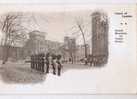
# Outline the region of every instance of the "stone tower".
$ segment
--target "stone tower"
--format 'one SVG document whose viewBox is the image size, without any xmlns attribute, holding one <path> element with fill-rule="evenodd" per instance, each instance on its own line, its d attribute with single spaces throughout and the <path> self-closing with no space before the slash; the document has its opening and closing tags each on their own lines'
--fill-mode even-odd
<svg viewBox="0 0 137 99">
<path fill-rule="evenodd" d="M 96 11 L 97 12 L 92 13 L 92 55 L 98 57 L 96 58 L 101 58 L 98 60 L 101 60 L 101 64 L 103 64 L 107 63 L 108 57 L 108 18 L 106 14 L 105 13 Z"/>
</svg>

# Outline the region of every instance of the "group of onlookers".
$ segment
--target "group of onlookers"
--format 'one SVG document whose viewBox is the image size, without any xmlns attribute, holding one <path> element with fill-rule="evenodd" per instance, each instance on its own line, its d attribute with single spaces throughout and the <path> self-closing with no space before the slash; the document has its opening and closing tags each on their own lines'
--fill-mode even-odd
<svg viewBox="0 0 137 99">
<path fill-rule="evenodd" d="M 105 55 L 89 55 L 82 60 L 80 61 L 83 62 L 84 60 L 85 65 L 89 65 L 88 64 L 91 66 L 100 66 L 106 63 L 107 61 L 107 56 Z"/>
</svg>

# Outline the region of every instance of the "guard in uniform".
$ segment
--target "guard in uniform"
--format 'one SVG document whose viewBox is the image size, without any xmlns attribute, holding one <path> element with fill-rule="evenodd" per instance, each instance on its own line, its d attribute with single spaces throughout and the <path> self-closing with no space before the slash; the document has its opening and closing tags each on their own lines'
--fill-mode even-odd
<svg viewBox="0 0 137 99">
<path fill-rule="evenodd" d="M 31 70 L 33 67 L 33 55 L 29 56 L 31 57 Z"/>
<path fill-rule="evenodd" d="M 39 69 L 42 73 L 42 54 L 39 54 Z"/>
<path fill-rule="evenodd" d="M 53 70 L 53 74 L 56 75 L 56 63 L 55 65 L 56 55 L 54 54 L 52 54 L 52 58 L 51 63 Z"/>
<path fill-rule="evenodd" d="M 46 56 L 46 73 L 49 73 L 49 59 L 50 53 L 47 53 Z"/>
<path fill-rule="evenodd" d="M 33 57 L 33 61 L 34 65 L 33 69 L 37 68 L 36 67 L 36 55 L 34 53 Z"/>
<path fill-rule="evenodd" d="M 45 57 L 44 53 L 42 53 L 41 58 L 41 70 L 44 74 L 44 64 L 45 66 L 44 62 L 45 64 L 44 59 L 44 55 Z"/>
<path fill-rule="evenodd" d="M 61 70 L 62 66 L 61 61 L 61 55 L 57 55 L 57 63 L 58 75 L 59 77 L 61 74 Z"/>
<path fill-rule="evenodd" d="M 34 61 L 35 63 L 34 59 L 34 55 L 32 55 L 32 61 L 31 59 L 32 63 L 32 69 L 34 69 L 34 64 L 35 66 Z"/>
<path fill-rule="evenodd" d="M 38 64 L 39 66 L 38 61 L 38 53 L 36 56 L 36 70 L 38 70 Z"/>
<path fill-rule="evenodd" d="M 41 56 L 42 55 L 38 54 L 38 71 L 40 71 L 41 61 Z"/>
</svg>

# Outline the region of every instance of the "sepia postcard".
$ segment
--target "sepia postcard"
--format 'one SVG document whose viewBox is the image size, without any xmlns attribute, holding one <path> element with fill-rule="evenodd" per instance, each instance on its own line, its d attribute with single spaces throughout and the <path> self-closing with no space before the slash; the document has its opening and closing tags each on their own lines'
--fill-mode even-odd
<svg viewBox="0 0 137 99">
<path fill-rule="evenodd" d="M 36 5 L 22 5 L 18 4 L 14 5 L 6 4 L 1 4 L 0 7 L 0 94 L 137 94 L 137 48 L 137 5 L 135 4 L 83 4 L 78 5 L 74 4 L 51 5 L 42 4 Z"/>
</svg>

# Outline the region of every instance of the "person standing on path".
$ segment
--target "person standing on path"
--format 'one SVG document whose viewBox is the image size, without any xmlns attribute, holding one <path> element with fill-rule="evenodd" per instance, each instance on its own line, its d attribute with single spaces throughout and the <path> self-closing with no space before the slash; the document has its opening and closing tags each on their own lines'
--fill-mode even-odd
<svg viewBox="0 0 137 99">
<path fill-rule="evenodd" d="M 56 60 L 57 64 L 58 74 L 59 77 L 61 74 L 61 70 L 62 66 L 61 61 L 61 55 L 57 55 L 57 62 Z"/>
<path fill-rule="evenodd" d="M 47 53 L 46 56 L 46 73 L 49 73 L 49 63 L 50 65 L 49 61 L 50 53 Z"/>
</svg>

